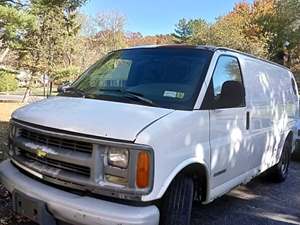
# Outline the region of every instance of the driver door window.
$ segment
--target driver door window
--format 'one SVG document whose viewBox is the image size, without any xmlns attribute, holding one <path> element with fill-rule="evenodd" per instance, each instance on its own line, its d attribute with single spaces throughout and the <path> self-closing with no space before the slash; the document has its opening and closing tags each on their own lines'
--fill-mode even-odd
<svg viewBox="0 0 300 225">
<path fill-rule="evenodd" d="M 229 101 L 226 102 L 222 101 L 221 96 L 221 92 L 225 92 L 227 91 L 226 95 L 226 99 L 232 99 L 233 102 L 238 97 L 233 88 L 231 92 L 229 87 L 226 88 L 226 85 L 234 83 L 236 85 L 240 85 L 240 87 L 244 88 L 243 85 L 242 76 L 238 60 L 234 57 L 230 56 L 220 56 L 217 63 L 212 79 L 213 95 L 213 100 L 215 103 L 216 108 L 226 108 L 241 107 L 245 105 L 245 96 L 238 96 L 241 98 L 243 98 L 240 104 L 236 106 L 232 106 L 231 102 Z"/>
</svg>

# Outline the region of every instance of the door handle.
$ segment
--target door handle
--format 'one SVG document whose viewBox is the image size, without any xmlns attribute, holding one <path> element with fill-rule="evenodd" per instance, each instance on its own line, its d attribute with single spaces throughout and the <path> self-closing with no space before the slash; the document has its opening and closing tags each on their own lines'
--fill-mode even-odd
<svg viewBox="0 0 300 225">
<path fill-rule="evenodd" d="M 249 130 L 250 126 L 250 113 L 248 110 L 246 113 L 246 130 Z"/>
</svg>

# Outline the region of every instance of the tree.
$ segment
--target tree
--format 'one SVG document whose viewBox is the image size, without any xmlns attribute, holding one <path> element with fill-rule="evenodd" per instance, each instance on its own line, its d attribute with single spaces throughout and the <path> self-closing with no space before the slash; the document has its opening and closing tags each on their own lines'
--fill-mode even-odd
<svg viewBox="0 0 300 225">
<path fill-rule="evenodd" d="M 126 42 L 128 46 L 135 46 L 142 45 L 143 35 L 139 32 L 127 32 L 125 35 L 126 38 Z"/>
<path fill-rule="evenodd" d="M 71 0 L 60 1 L 32 0 L 29 12 L 37 18 L 37 26 L 25 33 L 15 49 L 19 57 L 19 66 L 23 68 L 27 69 L 31 72 L 33 80 L 42 74 L 46 74 L 51 78 L 54 72 L 54 69 L 60 66 L 64 67 L 72 65 L 72 56 L 75 50 L 75 44 L 76 37 L 80 30 L 80 25 L 77 21 L 76 14 L 77 16 L 76 9 L 85 1 L 69 1 Z M 30 81 L 28 89 L 30 88 L 31 83 Z"/>
<path fill-rule="evenodd" d="M 261 13 L 257 15 L 255 20 L 256 24 L 260 27 L 263 32 L 267 32 L 272 34 L 267 42 L 268 46 L 268 50 L 270 54 L 270 59 L 278 62 L 284 64 L 283 56 L 290 53 L 297 47 L 300 42 L 300 4 L 299 0 L 268 0 L 260 1 L 256 0 L 254 3 L 254 7 L 258 12 L 262 7 L 264 5 L 271 5 L 271 7 L 266 8 L 265 13 Z"/>
<path fill-rule="evenodd" d="M 114 50 L 121 48 L 126 46 L 125 33 L 124 35 L 125 18 L 124 16 L 117 12 L 101 12 L 103 13 L 98 13 L 95 19 L 95 23 L 97 27 L 98 32 L 95 37 L 96 38 L 99 45 L 105 53 Z"/>
<path fill-rule="evenodd" d="M 218 18 L 215 23 L 211 24 L 202 19 L 190 20 L 189 21 L 183 20 L 178 23 L 177 27 L 181 27 L 179 34 L 184 38 L 179 39 L 185 43 L 200 45 L 206 44 L 209 45 L 221 46 L 235 49 L 254 54 L 258 56 L 268 58 L 268 41 L 271 34 L 266 31 L 262 31 L 261 27 L 256 23 L 256 19 L 261 15 L 266 15 L 267 11 L 266 9 L 270 9 L 269 0 L 260 0 L 266 2 L 257 7 L 246 2 L 243 2 L 236 4 L 232 11 L 226 15 Z M 176 31 L 178 34 L 178 28 Z"/>
<path fill-rule="evenodd" d="M 81 36 L 78 37 L 76 43 L 77 49 L 74 53 L 74 57 L 75 65 L 79 66 L 82 70 L 94 63 L 101 57 L 110 51 L 125 47 L 128 45 L 125 32 L 124 33 L 125 17 L 117 12 L 99 12 L 96 17 L 87 16 L 82 14 L 78 17 L 81 24 Z"/>
<path fill-rule="evenodd" d="M 196 19 L 189 21 L 189 22 L 191 30 L 191 34 L 189 39 L 187 42 L 191 44 L 198 45 L 202 45 L 209 44 L 210 40 L 210 25 L 203 19 Z"/>
<path fill-rule="evenodd" d="M 2 64 L 5 58 L 8 54 L 10 49 L 15 47 L 19 41 L 20 42 L 23 37 L 23 35 L 33 28 L 35 24 L 36 20 L 35 16 L 29 13 L 27 9 L 23 9 L 24 5 L 20 3 L 11 1 L 1 0 L 0 3 L 0 60 L 0 64 Z"/>
<path fill-rule="evenodd" d="M 81 14 L 78 15 L 78 20 L 81 26 L 80 35 L 80 36 L 85 37 L 92 37 L 96 35 L 97 31 L 97 26 L 95 22 L 95 19 L 91 16 L 86 15 L 81 13 Z"/>
<path fill-rule="evenodd" d="M 265 58 L 269 58 L 267 42 L 270 34 L 267 32 L 262 32 L 260 28 L 254 21 L 255 16 L 257 13 L 253 7 L 253 6 L 246 2 L 242 2 L 235 5 L 232 11 L 228 14 L 222 17 L 218 18 L 217 22 L 212 26 L 211 33 L 211 44 L 223 46 L 235 49 L 253 54 Z"/>
<path fill-rule="evenodd" d="M 173 36 L 169 34 L 165 35 L 156 35 L 150 36 L 152 35 L 144 36 L 138 32 L 139 33 L 127 33 L 126 36 L 126 41 L 127 45 L 133 47 L 133 46 L 150 45 L 157 45 L 170 44 L 174 44 L 174 38 Z"/>
<path fill-rule="evenodd" d="M 0 92 L 1 92 L 15 91 L 16 90 L 18 86 L 17 81 L 15 77 L 15 74 L 13 73 L 7 72 L 9 71 L 0 70 Z"/>
<path fill-rule="evenodd" d="M 54 83 L 60 85 L 66 82 L 74 81 L 80 74 L 80 68 L 75 66 L 68 66 L 70 67 L 63 68 L 59 68 L 55 70 L 54 69 L 53 79 Z"/>
<path fill-rule="evenodd" d="M 192 34 L 192 32 L 191 21 L 189 21 L 184 18 L 179 20 L 178 24 L 175 25 L 175 33 L 173 35 L 175 39 L 174 41 L 181 44 L 183 43 L 187 43 Z"/>
</svg>

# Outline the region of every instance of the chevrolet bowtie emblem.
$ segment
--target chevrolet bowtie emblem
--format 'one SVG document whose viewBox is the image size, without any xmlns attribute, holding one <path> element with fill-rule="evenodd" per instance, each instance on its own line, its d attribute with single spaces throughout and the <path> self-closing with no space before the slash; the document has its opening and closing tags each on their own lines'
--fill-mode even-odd
<svg viewBox="0 0 300 225">
<path fill-rule="evenodd" d="M 37 148 L 39 149 L 36 149 L 36 153 L 37 157 L 41 158 L 45 158 L 47 156 L 47 152 L 43 151 L 41 148 Z"/>
</svg>

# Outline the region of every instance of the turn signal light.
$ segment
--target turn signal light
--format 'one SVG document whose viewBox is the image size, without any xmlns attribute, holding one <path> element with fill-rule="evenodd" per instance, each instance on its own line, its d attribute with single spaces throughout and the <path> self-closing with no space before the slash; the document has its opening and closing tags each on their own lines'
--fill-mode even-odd
<svg viewBox="0 0 300 225">
<path fill-rule="evenodd" d="M 145 188 L 149 186 L 150 167 L 150 157 L 148 152 L 142 151 L 144 152 L 139 152 L 138 156 L 137 167 L 136 180 L 136 184 L 138 188 Z"/>
</svg>

